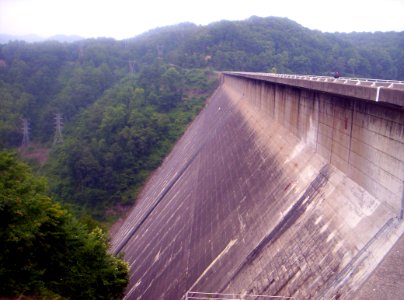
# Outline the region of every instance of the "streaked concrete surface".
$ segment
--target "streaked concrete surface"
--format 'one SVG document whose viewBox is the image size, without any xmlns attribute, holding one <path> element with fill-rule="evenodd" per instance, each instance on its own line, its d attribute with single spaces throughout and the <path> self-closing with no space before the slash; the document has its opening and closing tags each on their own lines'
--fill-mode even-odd
<svg viewBox="0 0 404 300">
<path fill-rule="evenodd" d="M 391 104 L 383 105 L 346 96 L 249 78 L 226 76 L 221 86 L 158 170 L 152 176 L 126 220 L 112 238 L 112 252 L 122 251 L 131 267 L 131 276 L 125 299 L 183 299 L 187 291 L 291 296 L 297 299 L 351 299 L 402 234 L 403 224 L 399 217 L 402 208 L 403 178 L 403 131 L 404 118 L 402 109 Z"/>
<path fill-rule="evenodd" d="M 365 299 L 369 300 L 390 299 L 402 299 L 404 294 L 404 236 L 401 237 L 385 257 L 381 263 L 364 284 L 353 298 L 358 300 Z"/>
</svg>

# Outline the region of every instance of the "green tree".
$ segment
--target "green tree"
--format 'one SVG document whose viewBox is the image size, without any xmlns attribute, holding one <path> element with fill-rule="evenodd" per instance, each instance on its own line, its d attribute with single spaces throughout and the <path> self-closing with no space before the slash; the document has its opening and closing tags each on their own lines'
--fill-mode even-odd
<svg viewBox="0 0 404 300">
<path fill-rule="evenodd" d="M 119 299 L 123 294 L 124 289 L 128 281 L 128 265 L 119 258 L 111 256 L 107 251 L 108 244 L 106 235 L 99 227 L 89 231 L 86 226 L 75 219 L 71 213 L 46 195 L 46 181 L 33 175 L 27 165 L 17 161 L 15 154 L 0 151 L 0 296 L 16 296 L 21 295 L 51 297 L 60 296 L 71 299 Z"/>
</svg>

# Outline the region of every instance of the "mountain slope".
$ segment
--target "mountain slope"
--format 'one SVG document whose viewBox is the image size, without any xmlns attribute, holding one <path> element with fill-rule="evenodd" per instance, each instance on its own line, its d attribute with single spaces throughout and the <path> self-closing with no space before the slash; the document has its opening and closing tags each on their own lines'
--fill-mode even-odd
<svg viewBox="0 0 404 300">
<path fill-rule="evenodd" d="M 244 21 L 222 21 L 203 26 L 186 23 L 155 29 L 128 40 L 120 41 L 104 38 L 83 40 L 71 43 L 61 43 L 53 41 L 32 44 L 20 41 L 11 42 L 0 46 L 0 147 L 5 148 L 18 147 L 23 139 L 21 117 L 29 120 L 29 138 L 33 142 L 51 146 L 55 129 L 54 120 L 55 113 L 63 113 L 65 144 L 49 154 L 51 163 L 46 166 L 52 189 L 59 199 L 90 207 L 130 202 L 142 181 L 158 164 L 195 115 L 214 86 L 214 70 L 235 70 L 326 75 L 337 70 L 345 76 L 373 77 L 391 79 L 404 79 L 403 33 L 367 33 L 333 34 L 310 30 L 286 18 L 270 17 L 266 18 L 252 17 Z"/>
<path fill-rule="evenodd" d="M 276 70 L 281 73 L 298 73 L 324 75 L 338 69 L 343 74 L 348 76 L 373 77 L 391 79 L 404 79 L 404 75 L 398 66 L 403 65 L 404 61 L 402 54 L 404 33 L 367 33 L 333 34 L 308 29 L 286 18 L 270 17 L 266 18 L 252 17 L 244 21 L 223 21 L 204 26 L 198 26 L 188 23 L 156 29 L 134 38 L 126 41 L 129 48 L 134 51 L 134 57 L 140 61 L 149 60 L 153 54 L 171 62 L 185 67 L 194 66 L 211 66 L 216 69 L 223 70 L 269 71 Z M 383 56 L 379 62 L 373 58 L 382 52 Z"/>
</svg>

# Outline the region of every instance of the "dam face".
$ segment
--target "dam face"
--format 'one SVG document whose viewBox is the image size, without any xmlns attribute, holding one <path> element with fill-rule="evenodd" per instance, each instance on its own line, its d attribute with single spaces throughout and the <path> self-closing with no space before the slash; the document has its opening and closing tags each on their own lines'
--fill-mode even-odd
<svg viewBox="0 0 404 300">
<path fill-rule="evenodd" d="M 292 297 L 296 299 L 353 299 L 369 276 L 401 236 L 404 229 L 402 218 L 404 168 L 404 134 L 403 91 L 393 89 L 386 91 L 371 87 L 358 91 L 342 91 L 325 83 L 318 87 L 312 85 L 308 86 L 278 78 L 274 79 L 240 73 L 223 75 L 222 83 L 159 169 L 153 174 L 127 218 L 112 238 L 111 253 L 122 252 L 130 265 L 130 282 L 124 299 L 192 299 L 192 292 L 250 295 L 272 295 Z M 402 268 L 396 267 L 396 278 L 403 277 Z M 402 285 L 394 290 L 395 295 L 404 292 Z M 378 102 L 371 100 L 376 93 Z"/>
</svg>

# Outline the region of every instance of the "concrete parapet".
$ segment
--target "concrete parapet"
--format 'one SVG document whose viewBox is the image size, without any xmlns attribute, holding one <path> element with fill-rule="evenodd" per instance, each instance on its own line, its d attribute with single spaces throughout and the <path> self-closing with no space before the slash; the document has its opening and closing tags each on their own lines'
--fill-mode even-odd
<svg viewBox="0 0 404 300">
<path fill-rule="evenodd" d="M 366 100 L 378 102 L 383 102 L 403 107 L 404 105 L 404 82 L 400 81 L 394 81 L 363 79 L 358 79 L 344 78 L 334 79 L 330 77 L 288 75 L 265 73 L 233 72 L 223 72 L 225 74 L 264 81 L 283 85 L 333 94 L 340 96 L 351 97 L 362 100 Z"/>
</svg>

